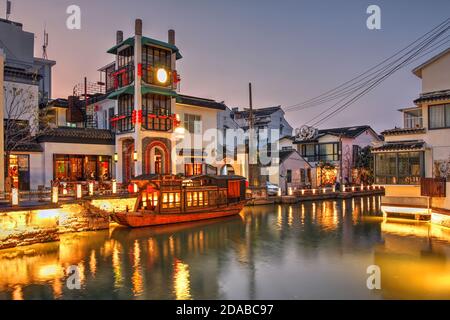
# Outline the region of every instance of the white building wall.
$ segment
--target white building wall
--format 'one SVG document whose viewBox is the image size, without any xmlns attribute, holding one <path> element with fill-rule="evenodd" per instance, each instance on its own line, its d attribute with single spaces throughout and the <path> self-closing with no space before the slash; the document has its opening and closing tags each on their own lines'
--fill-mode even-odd
<svg viewBox="0 0 450 320">
<path fill-rule="evenodd" d="M 44 167 L 44 153 L 31 153 L 30 156 L 29 171 L 30 169 L 30 186 L 31 190 L 37 190 L 39 186 L 45 186 L 45 177 L 44 170 L 42 170 Z"/>
<path fill-rule="evenodd" d="M 450 90 L 450 50 L 449 52 L 437 60 L 422 69 L 422 92 L 424 93 L 445 90 Z"/>
</svg>

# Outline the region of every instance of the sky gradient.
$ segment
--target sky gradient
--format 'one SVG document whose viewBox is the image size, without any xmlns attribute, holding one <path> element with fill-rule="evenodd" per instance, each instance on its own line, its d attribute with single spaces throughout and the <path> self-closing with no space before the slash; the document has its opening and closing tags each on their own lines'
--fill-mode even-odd
<svg viewBox="0 0 450 320">
<path fill-rule="evenodd" d="M 42 37 L 45 24 L 50 37 L 48 58 L 57 61 L 53 76 L 53 98 L 69 96 L 75 84 L 80 83 L 85 75 L 91 82 L 99 79 L 98 68 L 114 60 L 106 51 L 115 44 L 115 30 L 123 30 L 126 38 L 132 34 L 135 18 L 142 18 L 144 35 L 166 41 L 168 29 L 175 28 L 177 45 L 184 57 L 176 66 L 182 78 L 181 93 L 225 101 L 229 107 L 248 107 L 248 82 L 253 82 L 254 104 L 256 108 L 278 105 L 290 106 L 314 97 L 352 78 L 401 49 L 450 16 L 450 0 L 415 1 L 411 0 L 380 1 L 352 0 L 345 1 L 255 0 L 132 0 L 125 1 L 107 0 L 13 0 L 13 13 L 10 20 L 22 22 L 25 30 L 36 34 L 35 56 L 42 56 Z M 347 110 L 323 124 L 322 128 L 370 124 L 378 131 L 401 125 L 401 116 L 396 109 L 411 106 L 420 93 L 420 80 L 410 72 L 420 61 L 400 71 Z M 366 28 L 366 8 L 372 4 L 380 5 L 382 12 L 382 30 L 371 31 Z M 67 18 L 66 9 L 71 4 L 80 5 L 82 12 L 82 30 L 68 30 L 64 24 Z M 295 128 L 305 123 L 328 105 L 303 111 L 287 113 L 287 119 Z M 1 0 L 0 9 L 4 13 L 5 2 Z"/>
</svg>

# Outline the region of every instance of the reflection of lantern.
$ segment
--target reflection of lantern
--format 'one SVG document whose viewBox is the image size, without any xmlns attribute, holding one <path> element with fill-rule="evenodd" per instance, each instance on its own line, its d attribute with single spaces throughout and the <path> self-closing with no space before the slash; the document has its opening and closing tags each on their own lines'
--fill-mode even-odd
<svg viewBox="0 0 450 320">
<path fill-rule="evenodd" d="M 56 186 L 52 188 L 52 202 L 53 204 L 57 204 L 59 200 L 59 191 L 57 186 Z"/>
<path fill-rule="evenodd" d="M 117 194 L 117 184 L 116 180 L 113 180 L 112 183 L 112 192 L 113 194 Z"/>
<path fill-rule="evenodd" d="M 18 206 L 19 204 L 19 190 L 17 188 L 13 188 L 11 191 L 11 196 L 12 206 Z"/>
<path fill-rule="evenodd" d="M 77 184 L 76 189 L 77 187 L 76 192 L 76 197 L 77 199 L 81 199 L 82 197 L 82 186 L 81 184 Z"/>
<path fill-rule="evenodd" d="M 93 182 L 89 182 L 89 196 L 93 196 L 94 194 L 94 184 Z"/>
</svg>

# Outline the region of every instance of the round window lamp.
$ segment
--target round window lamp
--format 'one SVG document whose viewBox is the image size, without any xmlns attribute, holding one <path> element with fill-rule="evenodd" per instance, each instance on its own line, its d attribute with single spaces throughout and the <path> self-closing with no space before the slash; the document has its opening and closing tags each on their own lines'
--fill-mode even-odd
<svg viewBox="0 0 450 320">
<path fill-rule="evenodd" d="M 159 68 L 157 71 L 157 79 L 159 83 L 165 84 L 168 80 L 168 75 L 167 71 L 163 68 Z"/>
</svg>

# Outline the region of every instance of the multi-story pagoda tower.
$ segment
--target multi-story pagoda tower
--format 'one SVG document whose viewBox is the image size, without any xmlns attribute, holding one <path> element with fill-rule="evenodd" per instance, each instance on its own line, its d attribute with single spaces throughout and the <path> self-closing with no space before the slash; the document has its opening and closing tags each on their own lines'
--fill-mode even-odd
<svg viewBox="0 0 450 320">
<path fill-rule="evenodd" d="M 176 61 L 183 58 L 175 44 L 175 30 L 168 30 L 168 43 L 143 36 L 142 31 L 142 20 L 138 19 L 135 23 L 135 35 L 124 40 L 122 31 L 117 31 L 117 44 L 107 52 L 116 55 L 115 70 L 111 73 L 112 79 L 109 83 L 114 88 L 107 88 L 107 91 L 112 91 L 107 98 L 117 100 L 116 107 L 116 114 L 111 120 L 111 126 L 116 134 L 116 177 L 119 182 L 127 182 L 134 176 L 145 174 L 168 174 L 175 173 L 175 166 L 172 161 L 172 151 L 175 141 L 173 131 L 179 124 L 179 119 L 174 113 L 177 95 L 176 91 L 179 79 L 176 69 Z"/>
</svg>

